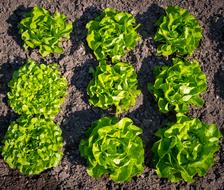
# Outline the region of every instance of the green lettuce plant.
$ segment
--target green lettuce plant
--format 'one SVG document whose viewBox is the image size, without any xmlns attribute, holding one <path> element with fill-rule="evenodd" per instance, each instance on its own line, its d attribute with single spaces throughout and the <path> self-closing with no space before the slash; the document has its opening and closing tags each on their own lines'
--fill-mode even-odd
<svg viewBox="0 0 224 190">
<path fill-rule="evenodd" d="M 69 39 L 71 31 L 72 31 L 72 23 L 70 23 L 66 22 L 66 16 L 62 14 L 60 14 L 57 10 L 52 16 L 49 11 L 43 8 L 36 6 L 35 6 L 32 11 L 25 15 L 25 18 L 21 20 L 20 24 L 19 25 L 19 32 L 24 43 L 24 45 L 23 45 L 25 49 L 32 48 L 39 48 L 39 53 L 44 57 L 51 53 L 62 53 L 64 49 L 60 47 L 59 42 L 61 42 L 62 38 L 66 38 Z"/>
<path fill-rule="evenodd" d="M 25 116 L 21 116 L 16 122 L 11 123 L 5 137 L 3 141 L 2 155 L 6 163 L 13 169 L 18 169 L 22 173 L 26 175 L 38 174 L 47 169 L 53 167 L 57 166 L 60 162 L 62 158 L 63 154 L 62 149 L 63 145 L 62 132 L 59 126 L 49 119 L 44 119 L 40 117 L 35 117 L 33 118 Z"/>
<path fill-rule="evenodd" d="M 128 51 L 132 49 L 136 46 L 137 42 L 141 39 L 136 30 L 140 25 L 136 25 L 136 21 L 132 14 L 126 12 L 122 12 L 115 10 L 111 8 L 106 8 L 103 13 L 94 20 L 87 23 L 86 28 L 88 29 L 87 40 L 89 47 L 93 50 L 97 60 L 106 60 L 108 57 L 112 59 L 112 63 L 113 62 L 119 61 L 122 56 Z"/>
<path fill-rule="evenodd" d="M 118 114 L 122 112 L 130 109 L 130 107 L 135 105 L 137 96 L 141 93 L 138 87 L 137 75 L 132 65 L 128 63 L 119 62 L 114 65 L 106 64 L 105 62 L 101 62 L 100 64 L 93 73 L 93 78 L 90 82 L 87 88 L 87 92 L 89 96 L 89 103 L 100 108 L 105 109 L 109 108 L 111 106 L 116 106 L 116 113 Z"/>
<path fill-rule="evenodd" d="M 182 180 L 189 182 L 194 182 L 193 177 L 197 174 L 200 176 L 204 176 L 208 170 L 214 163 L 214 155 L 219 149 L 219 140 L 222 136 L 216 125 L 212 124 L 209 125 L 202 122 L 198 119 L 191 119 L 184 115 L 179 113 L 177 116 L 177 122 L 171 125 L 167 128 L 160 129 L 156 132 L 156 136 L 160 138 L 153 146 L 152 150 L 154 154 L 154 159 L 156 167 L 156 171 L 159 176 L 164 178 L 168 178 L 172 182 L 178 182 Z"/>
<path fill-rule="evenodd" d="M 62 77 L 58 69 L 60 67 L 56 64 L 47 65 L 35 63 L 33 60 L 28 60 L 26 64 L 18 70 L 14 72 L 13 76 L 11 80 L 8 85 L 10 89 L 10 92 L 8 92 L 8 100 L 9 104 L 14 111 L 19 114 L 34 115 L 44 115 L 45 117 L 49 117 L 54 118 L 58 113 L 60 109 L 60 104 L 64 102 L 64 98 L 67 94 L 67 89 L 68 85 L 66 79 Z"/>
<path fill-rule="evenodd" d="M 158 54 L 160 55 L 167 56 L 176 53 L 180 55 L 185 55 L 192 54 L 194 50 L 198 47 L 200 39 L 202 38 L 202 29 L 199 24 L 195 17 L 191 15 L 188 11 L 177 6 L 169 6 L 166 10 L 166 15 L 161 17 L 157 22 L 158 29 L 155 35 L 154 40 L 159 43 L 159 45 L 157 49 Z"/>
<path fill-rule="evenodd" d="M 177 112 L 185 113 L 188 112 L 188 106 L 192 105 L 197 106 L 202 106 L 204 102 L 200 95 L 202 93 L 206 91 L 207 87 L 206 79 L 206 75 L 202 71 L 199 64 L 196 60 L 190 62 L 186 60 L 182 60 L 178 58 L 173 58 L 173 66 L 167 67 L 167 66 L 157 69 L 155 84 L 149 84 L 149 91 L 153 93 L 155 97 L 158 102 L 159 110 L 164 113 L 175 110 Z"/>
<path fill-rule="evenodd" d="M 89 175 L 95 177 L 99 177 L 104 174 L 109 173 L 112 180 L 116 182 L 121 183 L 130 181 L 133 176 L 140 175 L 144 169 L 143 165 L 144 161 L 144 151 L 142 139 L 138 135 L 142 134 L 142 130 L 133 124 L 132 120 L 128 118 L 124 118 L 119 121 L 117 118 L 104 117 L 93 123 L 92 127 L 87 131 L 85 140 L 81 140 L 80 145 L 80 151 L 81 155 L 87 159 L 88 167 L 87 171 Z"/>
</svg>

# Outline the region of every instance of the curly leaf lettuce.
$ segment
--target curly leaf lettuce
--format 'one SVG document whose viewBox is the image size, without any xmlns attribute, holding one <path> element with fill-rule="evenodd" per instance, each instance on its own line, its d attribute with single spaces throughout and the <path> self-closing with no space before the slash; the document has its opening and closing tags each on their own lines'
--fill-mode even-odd
<svg viewBox="0 0 224 190">
<path fill-rule="evenodd" d="M 60 109 L 60 104 L 64 102 L 64 98 L 67 94 L 67 89 L 68 85 L 66 79 L 62 77 L 59 71 L 57 64 L 53 64 L 49 65 L 35 63 L 33 60 L 28 60 L 26 64 L 21 68 L 19 70 L 15 71 L 11 80 L 8 85 L 10 89 L 10 92 L 8 92 L 8 100 L 9 104 L 14 111 L 19 114 L 34 115 L 44 115 L 45 117 L 49 117 L 54 118 L 58 113 Z"/>
<path fill-rule="evenodd" d="M 206 91 L 207 87 L 206 76 L 201 69 L 199 64 L 196 60 L 189 62 L 186 60 L 182 60 L 178 58 L 173 58 L 173 66 L 169 67 L 166 66 L 161 68 L 160 69 L 157 74 L 156 79 L 154 84 L 148 84 L 149 91 L 153 93 L 155 97 L 158 102 L 159 110 L 164 113 L 175 110 L 177 112 L 185 113 L 188 112 L 188 106 L 192 105 L 197 106 L 202 106 L 204 102 L 200 95 L 202 93 Z"/>
<path fill-rule="evenodd" d="M 100 65 L 98 66 L 93 74 L 93 78 L 90 82 L 87 88 L 87 92 L 89 96 L 89 103 L 100 108 L 105 109 L 109 108 L 111 106 L 116 106 L 116 113 L 118 114 L 124 111 L 128 111 L 131 107 L 135 105 L 137 96 L 141 93 L 138 87 L 137 75 L 132 65 L 128 63 L 119 62 L 114 65 L 107 64 L 101 61 Z"/>
<path fill-rule="evenodd" d="M 87 30 L 88 28 L 87 40 L 89 47 L 93 50 L 97 60 L 106 60 L 109 56 L 113 62 L 119 61 L 122 56 L 128 51 L 132 49 L 136 46 L 137 42 L 141 39 L 136 30 L 140 25 L 136 25 L 136 21 L 134 17 L 130 14 L 126 12 L 122 12 L 115 10 L 111 8 L 106 8 L 102 15 L 98 16 L 95 20 L 91 20 L 86 26 Z"/>
<path fill-rule="evenodd" d="M 16 122 L 11 123 L 5 137 L 3 141 L 2 154 L 3 158 L 10 168 L 14 169 L 18 169 L 22 174 L 29 175 L 38 174 L 47 169 L 53 167 L 57 166 L 60 162 L 62 158 L 63 154 L 62 150 L 63 144 L 62 133 L 60 127 L 55 124 L 49 119 L 43 119 L 39 117 L 35 117 L 33 118 L 25 116 L 21 116 Z"/>
<path fill-rule="evenodd" d="M 222 136 L 216 125 L 212 124 L 209 125 L 201 122 L 199 119 L 191 119 L 184 115 L 179 113 L 177 116 L 177 122 L 169 127 L 164 129 L 160 129 L 156 132 L 156 136 L 160 138 L 153 146 L 152 150 L 154 154 L 154 160 L 156 164 L 156 171 L 159 176 L 164 178 L 168 178 L 172 182 L 178 182 L 182 180 L 189 182 L 194 182 L 193 177 L 197 174 L 200 176 L 204 176 L 208 170 L 214 163 L 214 155 L 219 149 L 219 140 Z"/>
<path fill-rule="evenodd" d="M 130 181 L 133 176 L 140 175 L 144 169 L 143 165 L 144 161 L 144 151 L 142 139 L 138 135 L 142 134 L 142 130 L 133 124 L 132 120 L 128 118 L 124 118 L 119 121 L 117 118 L 104 117 L 93 123 L 92 127 L 88 130 L 86 134 L 87 138 L 85 140 L 81 140 L 80 145 L 80 152 L 82 156 L 86 158 L 88 163 L 88 167 L 87 171 L 89 175 L 95 177 L 99 177 L 104 174 L 109 173 L 112 180 L 116 182 L 121 183 Z"/>
<path fill-rule="evenodd" d="M 158 27 L 158 29 L 155 35 L 154 40 L 159 43 L 159 45 L 157 49 L 157 51 L 159 55 L 168 56 L 174 53 L 176 53 L 180 55 L 191 55 L 196 48 L 197 48 L 202 37 L 202 29 L 199 24 L 195 17 L 191 15 L 188 11 L 177 6 L 169 6 L 166 10 L 166 15 L 161 17 L 158 21 L 157 23 Z"/>
<path fill-rule="evenodd" d="M 25 18 L 21 20 L 20 24 L 19 25 L 19 32 L 21 35 L 21 37 L 24 42 L 24 48 L 26 49 L 30 48 L 35 49 L 33 48 L 39 47 L 39 53 L 44 57 L 51 53 L 62 53 L 63 49 L 59 46 L 59 42 L 64 38 L 65 38 L 69 39 L 71 31 L 72 31 L 72 23 L 67 23 L 66 20 L 66 16 L 56 11 L 52 17 L 50 13 L 48 10 L 37 6 L 35 6 L 32 11 L 25 15 Z"/>
</svg>

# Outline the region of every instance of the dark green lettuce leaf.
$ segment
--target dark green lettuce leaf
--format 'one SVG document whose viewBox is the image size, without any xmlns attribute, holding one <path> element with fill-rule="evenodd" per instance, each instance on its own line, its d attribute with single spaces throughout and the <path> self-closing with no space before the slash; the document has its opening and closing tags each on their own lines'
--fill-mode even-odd
<svg viewBox="0 0 224 190">
<path fill-rule="evenodd" d="M 63 49 L 59 46 L 59 42 L 64 38 L 69 38 L 72 30 L 72 24 L 66 22 L 66 16 L 56 11 L 52 17 L 50 13 L 50 12 L 46 9 L 35 6 L 32 11 L 25 15 L 25 18 L 20 22 L 19 27 L 19 32 L 24 43 L 24 47 L 25 49 L 32 48 L 32 49 L 38 47 L 39 49 L 39 53 L 44 57 L 51 53 L 62 53 Z"/>
<path fill-rule="evenodd" d="M 161 17 L 158 21 L 157 23 L 158 27 L 158 29 L 155 35 L 154 40 L 159 43 L 159 45 L 157 49 L 158 54 L 161 55 L 167 56 L 176 53 L 180 55 L 185 55 L 192 54 L 194 50 L 198 47 L 200 39 L 202 38 L 202 29 L 199 24 L 195 17 L 191 15 L 188 11 L 177 6 L 169 6 L 166 10 L 166 15 Z"/>
<path fill-rule="evenodd" d="M 9 83 L 10 92 L 8 92 L 8 100 L 9 104 L 15 112 L 19 114 L 34 115 L 44 115 L 45 117 L 49 117 L 54 118 L 58 113 L 60 108 L 60 104 L 64 102 L 64 98 L 67 94 L 67 89 L 68 85 L 66 79 L 62 77 L 59 71 L 59 65 L 55 64 L 48 65 L 35 63 L 33 60 L 28 60 L 26 64 L 18 70 L 14 72 L 13 77 Z"/>
<path fill-rule="evenodd" d="M 122 12 L 115 10 L 111 8 L 106 8 L 102 15 L 98 16 L 96 19 L 91 21 L 87 23 L 86 27 L 88 30 L 87 41 L 89 46 L 93 51 L 98 61 L 107 59 L 107 56 L 111 58 L 113 62 L 119 61 L 122 56 L 125 55 L 126 51 L 133 49 L 136 45 L 140 38 L 140 37 L 136 31 L 139 25 L 136 25 L 136 21 L 134 17 L 130 14 L 126 12 Z"/>
<path fill-rule="evenodd" d="M 104 117 L 93 123 L 92 127 L 88 130 L 86 134 L 87 138 L 85 140 L 81 140 L 80 145 L 80 151 L 81 155 L 87 159 L 88 167 L 87 171 L 89 175 L 95 177 L 99 177 L 104 174 L 109 173 L 112 180 L 116 182 L 121 183 L 130 181 L 133 176 L 139 175 L 143 172 L 144 168 L 143 166 L 144 162 L 144 151 L 142 139 L 138 135 L 142 134 L 142 130 L 133 124 L 132 120 L 128 118 L 124 118 L 119 121 L 117 118 Z"/>
<path fill-rule="evenodd" d="M 173 66 L 168 67 L 166 66 L 161 68 L 157 70 L 157 74 L 156 79 L 154 84 L 149 84 L 149 91 L 153 93 L 157 100 L 160 111 L 164 113 L 174 110 L 177 112 L 181 112 L 184 113 L 188 112 L 188 106 L 192 105 L 197 106 L 202 106 L 204 102 L 200 95 L 202 93 L 206 91 L 207 87 L 206 76 L 201 69 L 199 63 L 195 60 L 191 62 L 177 58 L 173 58 Z"/>
<path fill-rule="evenodd" d="M 16 122 L 11 123 L 5 137 L 3 141 L 2 154 L 3 158 L 10 168 L 17 169 L 22 173 L 26 175 L 38 174 L 47 169 L 53 167 L 57 166 L 60 162 L 62 158 L 63 154 L 62 150 L 63 144 L 62 133 L 60 127 L 58 126 L 52 121 L 48 119 L 43 119 L 39 117 L 35 117 L 33 118 L 25 116 L 21 116 Z"/>
<path fill-rule="evenodd" d="M 204 176 L 208 170 L 214 163 L 214 155 L 219 149 L 219 140 L 222 136 L 216 125 L 212 124 L 206 124 L 202 122 L 198 119 L 191 119 L 184 115 L 179 113 L 177 116 L 177 122 L 164 129 L 160 129 L 156 132 L 156 136 L 160 138 L 153 146 L 154 160 L 156 167 L 156 171 L 159 176 L 164 178 L 168 178 L 172 182 L 178 182 L 182 180 L 189 182 L 193 182 L 193 177 L 197 174 L 200 176 Z"/>
<path fill-rule="evenodd" d="M 99 66 L 98 66 L 93 74 L 93 78 L 88 85 L 87 92 L 89 96 L 89 103 L 93 105 L 101 108 L 106 109 L 114 105 L 116 108 L 116 112 L 117 114 L 128 110 L 135 105 L 137 96 L 140 94 L 140 90 L 138 90 L 138 86 L 137 75 L 132 65 L 128 63 L 119 62 L 113 65 L 107 64 L 105 62 L 101 61 Z"/>
</svg>

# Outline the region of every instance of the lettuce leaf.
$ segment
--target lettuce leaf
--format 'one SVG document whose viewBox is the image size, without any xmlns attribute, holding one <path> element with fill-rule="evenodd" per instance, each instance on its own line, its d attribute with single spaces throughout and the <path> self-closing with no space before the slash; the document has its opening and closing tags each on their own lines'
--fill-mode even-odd
<svg viewBox="0 0 224 190">
<path fill-rule="evenodd" d="M 38 174 L 47 169 L 52 167 L 56 167 L 60 162 L 62 158 L 63 154 L 62 149 L 63 145 L 62 132 L 59 126 L 49 119 L 44 119 L 40 117 L 34 117 L 22 116 L 15 122 L 11 123 L 5 137 L 3 141 L 2 154 L 4 161 L 8 164 L 10 168 L 17 169 L 22 173 L 26 175 L 31 175 Z"/>
<path fill-rule="evenodd" d="M 32 49 L 39 47 L 39 53 L 44 57 L 50 54 L 51 53 L 62 53 L 63 51 L 62 47 L 59 46 L 59 42 L 61 42 L 62 38 L 66 38 L 69 39 L 71 31 L 72 31 L 72 23 L 67 23 L 66 20 L 66 16 L 56 11 L 52 17 L 50 13 L 48 10 L 37 6 L 35 6 L 32 11 L 25 15 L 25 18 L 21 20 L 20 24 L 19 25 L 19 32 L 24 43 L 23 45 L 25 49 L 31 48 Z"/>
<path fill-rule="evenodd" d="M 161 112 L 166 113 L 174 110 L 177 112 L 185 113 L 188 112 L 188 106 L 193 105 L 198 107 L 202 106 L 204 102 L 200 95 L 202 93 L 206 91 L 207 87 L 206 76 L 201 69 L 199 63 L 195 60 L 191 62 L 177 58 L 173 58 L 173 66 L 167 67 L 167 66 L 157 69 L 156 78 L 154 84 L 149 84 L 148 88 L 151 93 L 153 93 L 158 103 L 159 108 Z"/>
<path fill-rule="evenodd" d="M 80 145 L 80 151 L 81 155 L 87 159 L 88 167 L 87 171 L 89 175 L 95 177 L 99 177 L 104 174 L 109 173 L 112 180 L 119 183 L 129 182 L 133 176 L 139 175 L 143 172 L 144 168 L 143 166 L 144 162 L 144 151 L 142 139 L 138 135 L 142 134 L 142 130 L 133 124 L 132 120 L 128 118 L 124 118 L 119 121 L 117 118 L 112 117 L 104 117 L 93 123 L 92 127 L 86 132 L 86 139 L 81 140 Z"/>
<path fill-rule="evenodd" d="M 132 49 L 136 46 L 137 42 L 141 39 L 136 30 L 140 25 L 136 25 L 136 21 L 134 17 L 130 14 L 126 12 L 121 12 L 111 8 L 106 8 L 102 15 L 98 16 L 95 20 L 91 20 L 91 21 L 87 23 L 86 28 L 88 29 L 87 40 L 89 47 L 93 50 L 97 60 L 107 60 L 108 57 L 112 59 L 112 62 L 120 61 L 121 57 L 125 55 L 126 51 L 128 51 Z"/>
<path fill-rule="evenodd" d="M 19 114 L 32 115 L 42 115 L 46 117 L 54 118 L 58 113 L 60 109 L 60 104 L 62 104 L 67 93 L 68 84 L 66 79 L 62 77 L 59 71 L 58 65 L 56 64 L 47 65 L 43 64 L 38 64 L 32 60 L 28 60 L 26 64 L 18 70 L 14 72 L 13 76 L 11 80 L 8 85 L 10 90 L 7 94 L 9 104 L 14 111 Z"/>
<path fill-rule="evenodd" d="M 191 15 L 188 11 L 177 6 L 168 6 L 166 10 L 166 15 L 161 17 L 157 22 L 158 29 L 155 35 L 154 39 L 159 45 L 157 49 L 157 51 L 159 55 L 168 56 L 174 53 L 176 53 L 179 55 L 191 55 L 196 48 L 197 48 L 202 37 L 202 29 L 199 24 L 195 17 Z"/>
<path fill-rule="evenodd" d="M 107 65 L 105 61 L 101 61 L 99 67 L 98 65 L 96 69 L 93 74 L 93 78 L 90 82 L 87 88 L 87 92 L 89 96 L 89 103 L 95 106 L 99 107 L 103 109 L 107 109 L 111 106 L 115 106 L 117 115 L 118 114 L 124 111 L 128 111 L 131 107 L 135 105 L 137 96 L 141 93 L 138 87 L 137 75 L 132 65 L 128 63 L 119 62 L 113 65 L 108 64 Z"/>
<path fill-rule="evenodd" d="M 164 129 L 159 129 L 156 133 L 156 135 L 159 139 L 153 146 L 152 150 L 154 154 L 154 160 L 156 167 L 156 171 L 159 176 L 164 178 L 168 178 L 172 182 L 178 182 L 182 180 L 188 182 L 194 182 L 193 177 L 197 174 L 200 176 L 204 176 L 208 170 L 214 163 L 214 155 L 219 149 L 219 140 L 222 136 L 216 125 L 212 124 L 206 124 L 202 122 L 198 119 L 191 119 L 186 116 L 182 114 L 178 113 L 177 116 L 177 122 Z"/>
</svg>

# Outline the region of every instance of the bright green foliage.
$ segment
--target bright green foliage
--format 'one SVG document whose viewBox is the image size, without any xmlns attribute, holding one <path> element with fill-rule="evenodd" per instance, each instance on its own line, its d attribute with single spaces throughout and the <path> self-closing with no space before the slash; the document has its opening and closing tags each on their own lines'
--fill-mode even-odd
<svg viewBox="0 0 224 190">
<path fill-rule="evenodd" d="M 106 109 L 113 105 L 116 107 L 116 113 L 118 114 L 124 111 L 127 111 L 130 107 L 135 105 L 137 96 L 141 93 L 140 90 L 137 89 L 138 87 L 137 75 L 132 65 L 128 63 L 119 62 L 114 65 L 106 64 L 105 62 L 101 62 L 99 66 L 98 66 L 93 74 L 93 78 L 88 85 L 87 92 L 89 96 L 89 103 L 93 105 L 101 108 Z"/>
<path fill-rule="evenodd" d="M 44 115 L 45 117 L 49 117 L 54 118 L 58 113 L 60 108 L 60 104 L 63 103 L 65 97 L 67 93 L 67 82 L 65 78 L 61 77 L 58 69 L 58 65 L 54 64 L 48 65 L 35 63 L 35 62 L 29 59 L 24 66 L 18 70 L 14 72 L 12 80 L 9 83 L 10 91 L 8 94 L 9 103 L 12 108 L 15 112 L 19 114 L 34 115 Z"/>
<path fill-rule="evenodd" d="M 154 85 L 150 84 L 149 89 L 155 96 L 158 103 L 159 108 L 161 112 L 165 113 L 174 109 L 176 112 L 187 113 L 189 105 L 202 106 L 204 102 L 200 95 L 202 93 L 206 91 L 207 86 L 206 79 L 206 75 L 202 72 L 199 64 L 196 60 L 189 62 L 186 60 L 182 60 L 176 57 L 173 61 L 173 66 L 169 67 L 166 66 L 161 68 L 161 69 L 157 74 L 156 79 Z"/>
<path fill-rule="evenodd" d="M 172 54 L 176 52 L 177 54 L 182 55 L 192 54 L 194 50 L 199 44 L 199 42 L 202 37 L 202 30 L 197 20 L 188 11 L 177 6 L 169 6 L 166 10 L 166 15 L 161 17 L 158 21 L 157 23 L 158 27 L 158 31 L 155 35 L 154 40 L 158 42 L 161 45 L 159 45 L 157 50 L 158 54 L 165 56 L 171 55 Z"/>
<path fill-rule="evenodd" d="M 80 151 L 82 156 L 86 158 L 88 163 L 88 167 L 87 171 L 89 175 L 95 177 L 99 177 L 106 173 L 110 173 L 110 177 L 113 181 L 121 183 L 129 181 L 133 176 L 140 175 L 144 169 L 143 165 L 144 161 L 144 151 L 142 139 L 138 135 L 142 134 L 142 130 L 133 124 L 132 120 L 128 118 L 124 118 L 119 121 L 117 118 L 104 117 L 93 123 L 92 127 L 88 130 L 86 134 L 88 139 L 80 141 Z"/>
<path fill-rule="evenodd" d="M 204 176 L 209 168 L 213 165 L 214 161 L 214 155 L 219 149 L 219 139 L 222 136 L 215 124 L 210 125 L 203 123 L 198 119 L 190 119 L 186 116 L 178 113 L 177 118 L 177 123 L 172 125 L 168 128 L 157 130 L 156 135 L 160 138 L 153 146 L 153 152 L 155 157 L 156 169 L 157 174 L 161 177 L 168 178 L 172 182 L 178 182 L 182 180 L 189 182 L 193 182 L 193 177 L 197 174 L 200 176 Z"/>
<path fill-rule="evenodd" d="M 62 53 L 63 49 L 59 46 L 59 42 L 64 38 L 65 38 L 69 39 L 71 31 L 72 31 L 72 24 L 66 22 L 66 16 L 56 11 L 52 17 L 50 13 L 50 12 L 46 9 L 35 6 L 32 11 L 25 15 L 25 18 L 20 22 L 19 27 L 19 32 L 21 35 L 21 37 L 24 42 L 24 47 L 25 49 L 30 48 L 34 48 L 39 47 L 39 52 L 42 56 L 46 56 L 51 53 Z"/>
<path fill-rule="evenodd" d="M 88 30 L 87 40 L 89 47 L 93 50 L 97 60 L 103 60 L 108 58 L 109 56 L 112 60 L 112 62 L 119 61 L 122 56 L 126 53 L 125 51 L 133 49 L 137 43 L 141 39 L 136 30 L 140 25 L 136 25 L 136 21 L 134 17 L 130 14 L 126 12 L 120 12 L 116 10 L 110 8 L 106 8 L 102 15 L 98 16 L 95 20 L 90 21 L 86 26 Z"/>
<path fill-rule="evenodd" d="M 43 171 L 49 168 L 57 166 L 60 162 L 63 155 L 62 150 L 63 144 L 62 133 L 60 127 L 56 125 L 53 121 L 46 119 L 46 120 L 39 117 L 35 117 L 33 118 L 25 116 L 21 116 L 16 122 L 12 122 L 10 125 L 3 142 L 2 155 L 6 163 L 13 169 L 17 169 L 21 172 L 26 175 L 38 174 Z"/>
</svg>

